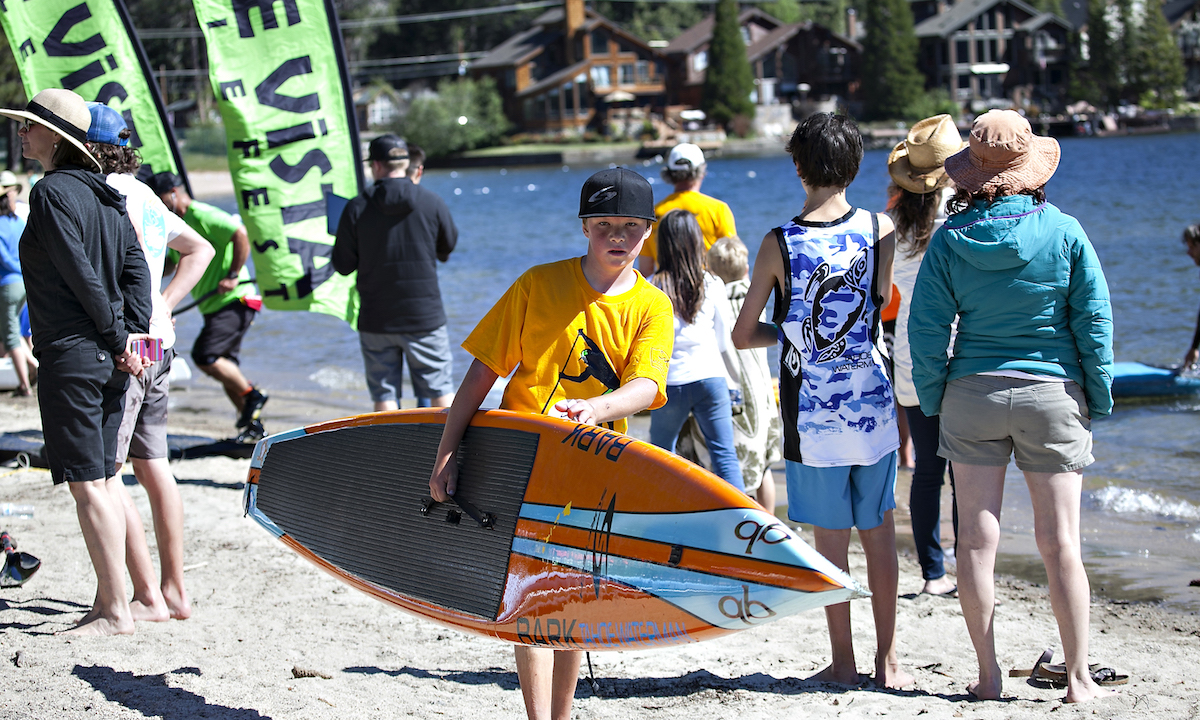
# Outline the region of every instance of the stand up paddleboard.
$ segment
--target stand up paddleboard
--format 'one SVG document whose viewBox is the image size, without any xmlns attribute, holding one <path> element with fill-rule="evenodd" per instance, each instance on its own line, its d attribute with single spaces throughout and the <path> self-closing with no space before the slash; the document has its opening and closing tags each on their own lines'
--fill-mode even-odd
<svg viewBox="0 0 1200 720">
<path fill-rule="evenodd" d="M 445 411 L 402 410 L 337 420 L 270 436 L 256 446 L 243 499 L 246 512 L 293 550 L 347 584 L 409 612 L 451 627 L 511 642 L 565 649 L 616 650 L 672 645 L 718 637 L 803 611 L 868 595 L 856 582 L 802 541 L 793 531 L 718 477 L 666 451 L 615 432 L 549 417 L 495 410 L 477 412 L 460 446 L 458 490 L 453 504 L 434 504 L 427 484 L 445 420 Z"/>
<path fill-rule="evenodd" d="M 1186 395 L 1200 393 L 1200 376 L 1185 374 L 1178 368 L 1163 368 L 1135 362 L 1116 362 L 1114 366 L 1112 393 L 1115 398 L 1145 397 Z"/>
</svg>

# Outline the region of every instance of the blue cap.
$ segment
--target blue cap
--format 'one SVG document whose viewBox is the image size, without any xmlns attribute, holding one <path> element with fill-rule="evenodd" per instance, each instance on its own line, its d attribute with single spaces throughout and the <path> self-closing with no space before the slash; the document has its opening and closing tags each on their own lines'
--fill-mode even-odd
<svg viewBox="0 0 1200 720">
<path fill-rule="evenodd" d="M 120 113 L 107 105 L 96 102 L 88 102 L 88 107 L 91 117 L 91 123 L 87 133 L 87 141 L 107 144 L 124 147 L 128 144 L 128 138 L 120 138 L 120 132 L 127 129 L 125 121 Z"/>
</svg>

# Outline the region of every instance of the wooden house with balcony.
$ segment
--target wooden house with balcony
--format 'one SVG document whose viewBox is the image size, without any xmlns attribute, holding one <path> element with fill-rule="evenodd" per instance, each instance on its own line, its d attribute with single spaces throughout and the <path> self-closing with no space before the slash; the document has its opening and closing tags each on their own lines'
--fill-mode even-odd
<svg viewBox="0 0 1200 720">
<path fill-rule="evenodd" d="M 918 67 L 926 77 L 927 87 L 947 89 L 951 97 L 973 112 L 999 107 L 1035 105 L 1043 111 L 1058 111 L 1065 105 L 1069 75 L 1071 23 L 1056 14 L 1040 12 L 1023 0 L 962 0 L 950 6 L 943 0 L 917 0 L 911 4 L 919 44 Z"/>
<path fill-rule="evenodd" d="M 511 37 L 471 65 L 474 76 L 488 75 L 494 79 L 505 104 L 505 113 L 520 132 L 580 132 L 591 124 L 600 125 L 614 105 L 623 108 L 661 108 L 665 102 L 666 80 L 663 54 L 613 22 L 584 6 L 583 0 L 565 0 L 562 7 L 550 9 L 535 19 L 530 28 Z"/>
<path fill-rule="evenodd" d="M 857 97 L 862 46 L 854 40 L 811 22 L 786 24 L 758 8 L 747 8 L 739 14 L 739 24 L 755 79 L 755 103 L 768 105 L 804 96 L 819 98 L 837 97 L 849 100 Z M 699 106 L 708 62 L 708 52 L 713 33 L 715 17 L 710 15 L 675 38 L 666 48 L 669 104 Z"/>
</svg>

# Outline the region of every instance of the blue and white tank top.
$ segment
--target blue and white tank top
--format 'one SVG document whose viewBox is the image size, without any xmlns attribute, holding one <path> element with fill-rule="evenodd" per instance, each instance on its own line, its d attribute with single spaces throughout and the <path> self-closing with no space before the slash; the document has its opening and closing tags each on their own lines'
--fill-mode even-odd
<svg viewBox="0 0 1200 720">
<path fill-rule="evenodd" d="M 842 218 L 828 222 L 794 220 L 774 230 L 789 269 L 787 288 L 776 288 L 776 319 L 782 337 L 780 395 L 784 424 L 786 459 L 811 466 L 824 467 L 874 464 L 899 447 L 893 389 L 884 364 L 880 326 L 881 297 L 876 292 L 878 221 L 874 213 L 854 208 Z"/>
</svg>

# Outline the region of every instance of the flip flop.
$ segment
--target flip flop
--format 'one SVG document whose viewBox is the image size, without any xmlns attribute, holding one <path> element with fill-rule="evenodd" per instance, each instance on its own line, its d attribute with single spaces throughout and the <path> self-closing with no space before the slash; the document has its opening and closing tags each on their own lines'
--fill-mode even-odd
<svg viewBox="0 0 1200 720">
<path fill-rule="evenodd" d="M 933 597 L 952 599 L 958 598 L 958 588 L 956 586 L 948 590 L 940 593 L 935 593 L 923 591 L 921 594 L 927 594 Z"/>
<path fill-rule="evenodd" d="M 1040 678 L 1039 674 L 1043 666 L 1049 664 L 1053 656 L 1053 649 L 1048 647 L 1039 657 L 1031 669 L 1010 669 L 1009 673 L 1009 677 L 1023 677 Z"/>
<path fill-rule="evenodd" d="M 1089 664 L 1089 670 L 1092 680 L 1098 685 L 1105 686 L 1122 685 L 1128 683 L 1129 679 L 1127 674 L 1119 673 L 1110 667 L 1103 667 L 1098 663 Z M 1039 673 L 1033 678 L 1046 681 L 1057 688 L 1063 688 L 1067 686 L 1067 671 L 1064 664 L 1045 664 L 1040 667 Z"/>
</svg>

